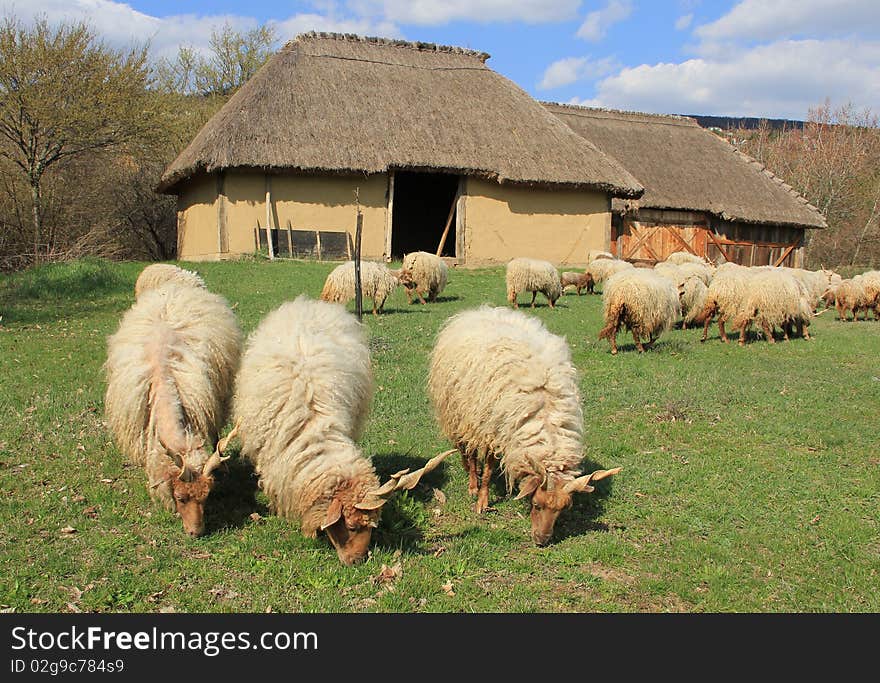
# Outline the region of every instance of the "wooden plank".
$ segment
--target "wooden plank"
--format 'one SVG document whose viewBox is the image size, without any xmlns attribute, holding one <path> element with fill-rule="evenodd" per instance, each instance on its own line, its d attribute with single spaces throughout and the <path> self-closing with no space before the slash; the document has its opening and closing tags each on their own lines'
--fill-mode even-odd
<svg viewBox="0 0 880 683">
<path fill-rule="evenodd" d="M 388 201 L 387 199 L 386 218 L 385 241 L 384 260 L 389 263 L 392 258 L 392 240 L 393 218 L 393 206 L 395 186 L 395 173 L 389 170 Z"/>
<path fill-rule="evenodd" d="M 797 243 L 789 245 L 785 250 L 780 257 L 774 264 L 774 266 L 779 266 L 786 258 L 792 251 L 794 249 L 798 246 Z"/>
<path fill-rule="evenodd" d="M 678 228 L 667 226 L 667 230 L 677 241 L 683 245 L 686 251 L 696 256 L 699 256 L 678 232 Z M 667 253 L 664 258 L 669 255 Z"/>
<path fill-rule="evenodd" d="M 286 223 L 286 227 L 288 248 L 288 257 L 291 258 L 293 257 L 292 236 L 292 228 L 291 221 L 288 219 Z"/>
<path fill-rule="evenodd" d="M 652 235 L 656 228 L 646 228 L 631 247 L 628 247 L 628 253 L 623 254 L 622 259 L 633 257 L 642 244 L 644 242 Z M 636 224 L 632 223 L 632 232 L 637 235 Z"/>
<path fill-rule="evenodd" d="M 255 245 L 255 251 L 258 253 L 261 247 L 260 242 L 260 229 L 258 221 L 254 229 Z"/>
<path fill-rule="evenodd" d="M 268 250 L 269 259 L 274 259 L 274 249 L 272 239 L 272 222 L 271 199 L 271 176 L 267 173 L 265 176 L 265 193 L 266 215 L 266 230 Z"/>
<path fill-rule="evenodd" d="M 358 203 L 357 210 L 355 240 L 355 253 L 354 257 L 355 277 L 355 286 L 356 312 L 358 320 L 362 322 L 363 312 L 362 292 L 361 269 L 361 244 L 363 217 Z"/>
<path fill-rule="evenodd" d="M 437 249 L 436 256 L 441 256 L 452 222 L 452 220 L 455 214 L 458 200 L 458 191 L 456 194 L 451 205 L 445 226 Z"/>
<path fill-rule="evenodd" d="M 724 248 L 712 230 L 708 230 L 707 234 L 709 238 L 714 244 L 725 258 L 728 262 L 733 261 L 728 253 Z"/>
<path fill-rule="evenodd" d="M 322 249 L 321 244 L 320 231 L 316 229 L 315 233 L 316 237 L 316 254 L 318 260 L 322 260 Z"/>
<path fill-rule="evenodd" d="M 218 170 L 216 179 L 217 211 L 217 221 L 218 249 L 219 253 L 228 253 L 229 249 L 228 245 L 228 241 L 225 188 L 225 173 Z"/>
</svg>

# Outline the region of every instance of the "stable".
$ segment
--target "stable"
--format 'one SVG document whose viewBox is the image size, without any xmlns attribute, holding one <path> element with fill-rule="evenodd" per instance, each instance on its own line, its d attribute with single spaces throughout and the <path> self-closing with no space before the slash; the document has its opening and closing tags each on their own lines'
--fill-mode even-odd
<svg viewBox="0 0 880 683">
<path fill-rule="evenodd" d="M 562 264 L 585 263 L 589 250 L 606 248 L 611 231 L 611 199 L 636 199 L 644 189 L 626 169 L 573 131 L 512 82 L 485 66 L 488 54 L 460 48 L 339 34 L 307 33 L 287 43 L 213 116 L 163 174 L 158 190 L 178 197 L 178 258 L 192 260 L 229 258 L 268 249 L 272 255 L 298 255 L 297 243 L 311 233 L 318 245 L 340 235 L 349 252 L 358 220 L 362 225 L 362 253 L 365 258 L 390 260 L 420 249 L 448 257 L 454 263 L 476 265 L 502 262 L 527 254 Z"/>
<path fill-rule="evenodd" d="M 620 258 L 636 263 L 654 264 L 676 251 L 688 251 L 718 264 L 728 261 L 750 266 L 764 265 L 802 267 L 809 230 L 828 227 L 821 213 L 793 189 L 760 164 L 690 118 L 598 109 L 544 102 L 544 106 L 578 133 L 624 165 L 647 188 L 639 199 L 614 199 L 610 251 Z"/>
</svg>

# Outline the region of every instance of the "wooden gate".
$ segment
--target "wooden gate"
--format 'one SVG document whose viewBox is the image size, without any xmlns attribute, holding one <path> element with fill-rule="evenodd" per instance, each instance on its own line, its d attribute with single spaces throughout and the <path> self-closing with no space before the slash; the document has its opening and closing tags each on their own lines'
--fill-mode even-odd
<svg viewBox="0 0 880 683">
<path fill-rule="evenodd" d="M 663 224 L 649 224 L 631 220 L 624 220 L 624 230 L 617 236 L 617 257 L 635 263 L 640 262 L 652 264 L 664 260 L 674 252 L 685 251 L 701 257 L 705 257 L 708 243 L 708 230 L 703 226 L 690 225 L 686 226 Z"/>
</svg>

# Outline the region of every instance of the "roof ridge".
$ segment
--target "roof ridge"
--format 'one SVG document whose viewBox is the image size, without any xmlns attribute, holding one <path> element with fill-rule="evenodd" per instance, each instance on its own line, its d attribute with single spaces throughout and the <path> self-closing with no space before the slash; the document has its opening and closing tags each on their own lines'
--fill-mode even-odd
<svg viewBox="0 0 880 683">
<path fill-rule="evenodd" d="M 642 117 L 646 119 L 656 119 L 655 123 L 684 126 L 699 125 L 696 120 L 691 117 L 674 114 L 662 114 L 598 107 L 590 107 L 583 105 L 544 101 L 539 100 L 540 104 L 584 113 L 588 115 L 596 113 L 609 114 L 614 118 L 631 120 L 635 117 Z"/>
<path fill-rule="evenodd" d="M 372 36 L 365 36 L 349 33 L 325 32 L 311 31 L 299 34 L 285 45 L 285 48 L 291 48 L 295 43 L 310 40 L 336 40 L 348 42 L 357 42 L 382 46 L 408 49 L 425 52 L 433 52 L 464 55 L 474 57 L 484 63 L 492 56 L 485 52 L 460 47 L 420 41 L 410 41 Z"/>
</svg>

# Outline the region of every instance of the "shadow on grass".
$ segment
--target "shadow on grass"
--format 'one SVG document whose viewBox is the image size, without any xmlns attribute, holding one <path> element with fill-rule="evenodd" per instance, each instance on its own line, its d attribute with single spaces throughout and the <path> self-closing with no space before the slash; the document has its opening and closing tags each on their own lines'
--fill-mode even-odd
<svg viewBox="0 0 880 683">
<path fill-rule="evenodd" d="M 374 545 L 386 550 L 395 550 L 399 549 L 408 554 L 422 554 L 423 550 L 424 534 L 422 530 L 429 525 L 429 512 L 424 508 L 434 497 L 434 488 L 441 489 L 448 480 L 448 459 L 456 456 L 452 454 L 432 471 L 425 474 L 417 485 L 409 491 L 401 491 L 390 497 L 387 503 L 383 506 L 379 526 L 373 533 Z M 427 459 L 406 454 L 393 453 L 372 460 L 381 484 L 386 482 L 392 474 L 404 469 L 414 471 L 424 466 Z"/>
<path fill-rule="evenodd" d="M 269 513 L 267 506 L 257 500 L 258 478 L 252 464 L 244 458 L 236 457 L 230 459 L 217 473 L 215 486 L 206 502 L 206 532 L 211 533 L 223 529 L 244 527 L 250 520 L 250 515 L 255 512 L 266 517 Z M 226 472 L 221 471 L 223 467 L 227 468 Z"/>
<path fill-rule="evenodd" d="M 78 314 L 87 314 L 98 311 L 118 308 L 117 298 L 124 295 L 133 296 L 133 286 L 127 279 L 118 273 L 110 263 L 99 259 L 84 259 L 65 263 L 50 263 L 23 271 L 10 276 L 0 287 L 0 310 L 4 325 L 13 322 L 22 324 L 48 322 Z"/>
<path fill-rule="evenodd" d="M 553 537 L 550 544 L 555 543 L 570 537 L 578 536 L 591 532 L 607 532 L 610 528 L 603 522 L 596 521 L 604 512 L 605 502 L 611 494 L 615 477 L 612 476 L 594 483 L 595 490 L 591 493 L 574 493 L 571 507 L 560 514 L 555 524 Z M 605 467 L 588 458 L 582 462 L 581 469 L 585 474 Z"/>
</svg>

